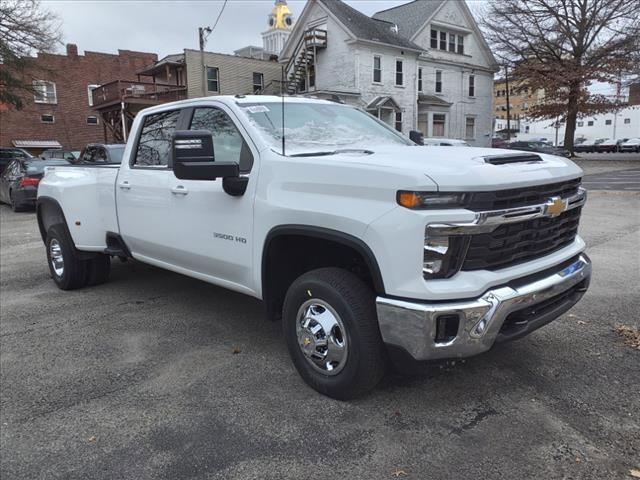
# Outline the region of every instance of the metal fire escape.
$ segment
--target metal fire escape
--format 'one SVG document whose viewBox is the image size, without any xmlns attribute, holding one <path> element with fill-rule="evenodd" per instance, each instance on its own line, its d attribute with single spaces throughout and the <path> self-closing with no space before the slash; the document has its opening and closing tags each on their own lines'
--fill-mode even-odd
<svg viewBox="0 0 640 480">
<path fill-rule="evenodd" d="M 298 43 L 290 60 L 286 67 L 287 80 L 286 85 L 286 89 L 287 93 L 292 95 L 302 92 L 307 92 L 311 88 L 315 87 L 315 67 L 318 51 L 327 47 L 327 30 L 314 29 L 306 30 Z"/>
</svg>

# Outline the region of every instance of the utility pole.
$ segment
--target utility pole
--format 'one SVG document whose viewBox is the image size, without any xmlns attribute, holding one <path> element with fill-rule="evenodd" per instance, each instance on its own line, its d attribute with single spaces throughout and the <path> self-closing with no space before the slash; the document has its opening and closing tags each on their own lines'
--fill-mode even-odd
<svg viewBox="0 0 640 480">
<path fill-rule="evenodd" d="M 198 31 L 199 33 L 199 41 L 200 59 L 202 79 L 202 97 L 206 96 L 207 89 L 206 88 L 207 81 L 206 74 L 206 66 L 204 60 L 204 49 L 206 40 L 205 38 L 205 34 L 210 34 L 212 30 L 210 27 L 199 27 Z"/>
<path fill-rule="evenodd" d="M 508 71 L 508 67 L 509 66 L 505 65 L 505 78 L 506 92 L 507 124 L 507 141 L 509 141 L 511 137 L 511 133 L 510 110 L 510 94 L 509 90 Z"/>
</svg>

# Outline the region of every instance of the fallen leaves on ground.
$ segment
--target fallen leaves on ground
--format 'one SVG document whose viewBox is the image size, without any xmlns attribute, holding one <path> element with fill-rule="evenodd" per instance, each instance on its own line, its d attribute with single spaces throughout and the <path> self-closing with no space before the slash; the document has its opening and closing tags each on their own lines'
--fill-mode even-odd
<svg viewBox="0 0 640 480">
<path fill-rule="evenodd" d="M 640 469 L 631 469 L 629 472 L 630 475 L 635 478 L 640 478 Z"/>
<path fill-rule="evenodd" d="M 96 436 L 93 436 L 89 437 L 87 441 L 90 443 L 95 443 L 97 442 L 97 438 Z"/>
<path fill-rule="evenodd" d="M 616 333 L 623 338 L 624 344 L 630 347 L 635 349 L 640 350 L 640 332 L 637 328 L 625 325 L 619 325 L 615 327 Z"/>
<path fill-rule="evenodd" d="M 237 354 L 241 353 L 241 349 L 238 347 L 234 347 L 232 351 L 233 354 Z"/>
<path fill-rule="evenodd" d="M 408 476 L 407 472 L 405 470 L 397 469 L 393 472 L 391 472 L 391 476 L 395 477 L 396 478 Z"/>
<path fill-rule="evenodd" d="M 581 325 L 586 325 L 586 322 L 581 320 L 580 320 L 576 322 L 578 323 L 576 324 Z"/>
</svg>

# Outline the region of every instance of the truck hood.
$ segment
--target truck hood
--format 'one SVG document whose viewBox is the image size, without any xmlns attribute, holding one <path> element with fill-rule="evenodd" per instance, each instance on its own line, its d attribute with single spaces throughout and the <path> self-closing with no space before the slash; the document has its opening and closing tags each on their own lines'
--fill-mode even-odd
<svg viewBox="0 0 640 480">
<path fill-rule="evenodd" d="M 443 191 L 475 191 L 515 188 L 563 181 L 581 176 L 583 171 L 572 162 L 562 157 L 547 154 L 535 153 L 542 158 L 542 162 L 522 162 L 497 165 L 486 162 L 485 157 L 500 155 L 531 154 L 533 153 L 491 148 L 446 147 L 434 146 L 427 147 L 413 146 L 374 147 L 372 154 L 341 154 L 331 157 L 334 161 L 366 164 L 380 168 L 388 168 L 398 172 L 414 173 L 428 177 Z"/>
</svg>

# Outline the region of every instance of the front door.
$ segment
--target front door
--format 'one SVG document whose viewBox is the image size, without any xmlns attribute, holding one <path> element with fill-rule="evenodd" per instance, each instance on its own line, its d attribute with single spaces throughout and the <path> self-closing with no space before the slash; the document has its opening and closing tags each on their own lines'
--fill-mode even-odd
<svg viewBox="0 0 640 480">
<path fill-rule="evenodd" d="M 169 188 L 172 192 L 171 207 L 175 243 L 180 249 L 181 266 L 189 270 L 206 276 L 208 280 L 230 288 L 251 293 L 255 290 L 252 281 L 253 204 L 257 175 L 257 165 L 253 165 L 257 151 L 234 113 L 221 104 L 215 106 L 194 108 L 188 114 L 186 122 L 191 130 L 206 130 L 212 132 L 215 161 L 226 162 L 239 162 L 242 176 L 248 176 L 247 192 L 240 196 L 231 196 L 224 191 L 222 177 L 212 181 L 190 180 L 181 180 L 172 175 L 169 180 Z"/>
</svg>

